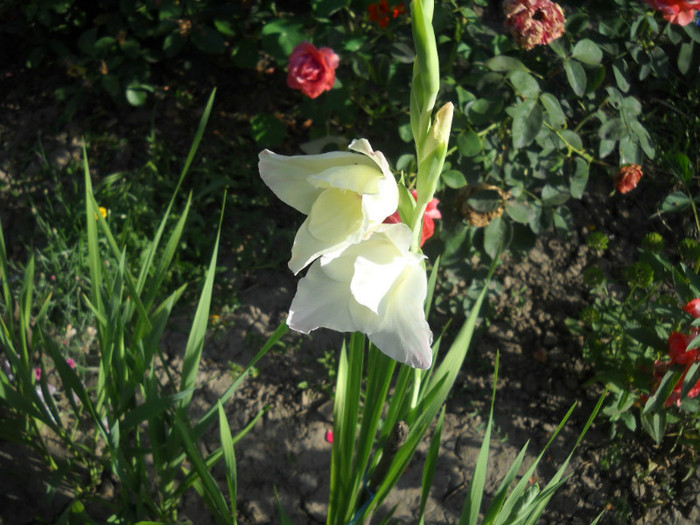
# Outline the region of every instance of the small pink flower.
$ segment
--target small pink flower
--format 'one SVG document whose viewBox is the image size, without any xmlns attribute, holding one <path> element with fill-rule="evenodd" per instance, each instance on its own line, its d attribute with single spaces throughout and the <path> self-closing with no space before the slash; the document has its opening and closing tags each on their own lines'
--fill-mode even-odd
<svg viewBox="0 0 700 525">
<path fill-rule="evenodd" d="M 69 366 L 71 369 L 75 369 L 76 365 L 76 364 L 73 358 L 68 358 L 66 361 Z"/>
<path fill-rule="evenodd" d="M 335 70 L 339 64 L 339 57 L 332 49 L 325 47 L 318 49 L 311 43 L 305 42 L 296 47 L 289 59 L 289 70 L 287 83 L 290 88 L 300 90 L 306 95 L 313 99 L 317 98 L 323 92 L 331 89 L 335 83 Z"/>
<path fill-rule="evenodd" d="M 503 7 L 506 18 L 505 25 L 510 31 L 515 41 L 528 51 L 538 45 L 546 45 L 565 34 L 565 18 L 561 7 L 556 3 L 549 0 L 504 0 Z"/>
<path fill-rule="evenodd" d="M 40 381 L 42 376 L 42 371 L 41 367 L 35 367 L 34 369 L 34 373 L 36 381 Z"/>
<path fill-rule="evenodd" d="M 695 17 L 695 11 L 700 9 L 700 0 L 645 0 L 648 5 L 660 11 L 665 19 L 671 23 L 683 26 L 687 25 L 693 21 Z"/>
<path fill-rule="evenodd" d="M 643 172 L 641 166 L 634 164 L 630 164 L 622 167 L 615 176 L 614 183 L 618 191 L 624 194 L 634 189 L 638 184 L 643 175 Z"/>
<path fill-rule="evenodd" d="M 435 228 L 434 219 L 441 219 L 441 212 L 436 208 L 440 201 L 436 198 L 433 198 L 428 204 L 424 215 L 422 236 L 421 241 L 421 246 L 434 234 Z M 417 198 L 417 192 L 413 189 L 412 192 L 415 198 Z"/>
<path fill-rule="evenodd" d="M 683 308 L 683 310 L 690 314 L 695 318 L 700 318 L 700 298 L 692 300 L 687 304 Z"/>
<path fill-rule="evenodd" d="M 330 429 L 326 432 L 325 437 L 325 439 L 327 442 L 332 444 L 334 441 L 334 433 L 332 429 Z"/>
<path fill-rule="evenodd" d="M 440 201 L 436 198 L 433 198 L 428 204 L 423 219 L 423 227 L 421 241 L 421 247 L 423 246 L 426 240 L 430 238 L 434 234 L 435 228 L 434 219 L 441 219 L 441 212 L 436 208 Z M 400 223 L 401 220 L 398 210 L 384 220 L 384 223 Z M 415 189 L 410 192 L 417 201 L 417 192 Z"/>
</svg>

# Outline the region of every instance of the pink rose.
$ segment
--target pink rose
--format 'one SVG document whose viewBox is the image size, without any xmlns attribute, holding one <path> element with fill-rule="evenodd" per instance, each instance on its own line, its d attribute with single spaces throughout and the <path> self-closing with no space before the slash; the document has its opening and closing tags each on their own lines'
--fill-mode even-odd
<svg viewBox="0 0 700 525">
<path fill-rule="evenodd" d="M 618 191 L 622 193 L 627 193 L 636 187 L 643 175 L 643 172 L 641 166 L 634 164 L 630 164 L 622 167 L 615 176 L 614 183 Z"/>
<path fill-rule="evenodd" d="M 518 44 L 528 51 L 538 45 L 547 45 L 565 33 L 565 18 L 562 8 L 556 3 L 549 0 L 504 0 L 503 8 L 506 18 L 505 24 Z"/>
<path fill-rule="evenodd" d="M 441 219 L 441 212 L 436 208 L 440 201 L 436 198 L 433 198 L 428 204 L 423 219 L 423 227 L 421 241 L 421 247 L 423 246 L 426 240 L 430 238 L 434 234 L 435 228 L 434 219 Z M 385 223 L 400 223 L 401 219 L 398 210 L 384 220 Z M 411 190 L 413 197 L 417 200 L 417 190 Z"/>
<path fill-rule="evenodd" d="M 646 0 L 646 3 L 655 9 L 660 10 L 664 18 L 671 23 L 684 26 L 692 22 L 695 17 L 695 11 L 700 9 L 700 0 Z"/>
<path fill-rule="evenodd" d="M 297 46 L 290 57 L 287 83 L 290 88 L 300 90 L 306 95 L 313 99 L 318 97 L 322 92 L 332 89 L 335 82 L 335 70 L 339 64 L 339 56 L 331 49 L 326 47 L 318 49 L 312 44 L 305 42 Z"/>
<path fill-rule="evenodd" d="M 690 314 L 695 318 L 700 318 L 700 298 L 692 300 L 687 304 L 683 308 L 683 310 Z"/>
</svg>

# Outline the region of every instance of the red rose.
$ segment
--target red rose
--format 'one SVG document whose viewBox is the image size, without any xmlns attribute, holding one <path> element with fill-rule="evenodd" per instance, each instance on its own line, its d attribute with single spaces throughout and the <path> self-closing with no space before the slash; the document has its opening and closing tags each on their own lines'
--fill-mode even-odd
<svg viewBox="0 0 700 525">
<path fill-rule="evenodd" d="M 614 183 L 618 191 L 622 193 L 627 193 L 636 187 L 643 175 L 642 167 L 634 163 L 621 168 L 615 176 Z"/>
<path fill-rule="evenodd" d="M 318 49 L 312 44 L 305 42 L 297 46 L 290 57 L 287 83 L 290 88 L 300 90 L 306 95 L 313 99 L 318 97 L 322 92 L 332 89 L 335 82 L 335 70 L 339 64 L 339 56 L 331 49 L 326 47 Z"/>
<path fill-rule="evenodd" d="M 538 45 L 545 45 L 565 34 L 565 18 L 561 7 L 556 3 L 549 0 L 504 0 L 503 9 L 506 16 L 506 26 L 510 31 L 517 43 L 528 51 Z"/>
<path fill-rule="evenodd" d="M 700 0 L 646 0 L 646 3 L 655 9 L 660 10 L 664 18 L 671 23 L 684 26 L 692 22 L 695 17 L 695 11 L 700 9 Z"/>
</svg>

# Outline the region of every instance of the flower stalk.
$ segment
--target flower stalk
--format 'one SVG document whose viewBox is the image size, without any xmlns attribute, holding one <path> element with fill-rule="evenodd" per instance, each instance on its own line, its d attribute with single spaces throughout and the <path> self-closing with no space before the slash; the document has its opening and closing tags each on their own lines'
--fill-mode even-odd
<svg viewBox="0 0 700 525">
<path fill-rule="evenodd" d="M 417 194 L 416 205 L 406 219 L 413 232 L 412 250 L 417 251 L 420 246 L 423 216 L 436 191 L 438 181 L 445 161 L 454 108 L 450 102 L 437 111 L 433 120 L 432 116 L 440 85 L 439 61 L 437 51 L 437 45 L 432 23 L 434 4 L 433 0 L 414 0 L 411 5 L 413 21 L 413 34 L 416 51 L 410 98 L 410 118 L 418 162 L 418 169 L 416 186 Z"/>
</svg>

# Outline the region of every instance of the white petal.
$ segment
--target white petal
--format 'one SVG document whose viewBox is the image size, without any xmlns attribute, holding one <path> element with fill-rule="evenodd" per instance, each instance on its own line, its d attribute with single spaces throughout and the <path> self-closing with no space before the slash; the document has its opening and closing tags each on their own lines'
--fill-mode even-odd
<svg viewBox="0 0 700 525">
<path fill-rule="evenodd" d="M 285 156 L 276 154 L 268 150 L 264 150 L 259 155 L 259 169 L 261 177 L 265 183 L 275 194 L 279 199 L 303 213 L 308 215 L 315 200 L 324 189 L 308 179 L 327 170 L 331 170 L 341 167 L 353 167 L 359 162 L 367 164 L 374 164 L 371 159 L 366 159 L 354 153 L 346 152 L 333 152 L 316 155 Z"/>
<path fill-rule="evenodd" d="M 378 261 L 363 257 L 357 257 L 355 264 L 355 269 L 350 288 L 356 301 L 371 309 L 374 313 L 379 313 L 379 307 L 381 302 L 394 285 L 397 278 L 399 278 L 405 266 L 404 261 L 399 257 L 394 257 L 392 261 Z"/>
<path fill-rule="evenodd" d="M 363 154 L 369 157 L 377 164 L 384 174 L 391 174 L 390 166 L 381 152 L 373 150 L 369 142 L 365 139 L 356 139 L 351 142 L 349 149 Z"/>
<path fill-rule="evenodd" d="M 397 210 L 399 198 L 398 189 L 394 178 L 391 174 L 389 178 L 384 178 L 379 181 L 377 193 L 371 194 L 367 194 L 363 195 L 363 212 L 370 222 L 380 223 Z"/>
<path fill-rule="evenodd" d="M 323 327 L 343 332 L 349 332 L 361 330 L 354 322 L 350 306 L 353 301 L 348 284 L 330 279 L 324 272 L 318 260 L 310 267 L 306 276 L 299 282 L 296 294 L 291 305 L 287 323 L 292 329 L 303 333 L 308 333 L 318 328 Z"/>
<path fill-rule="evenodd" d="M 310 233 L 308 227 L 309 217 L 302 224 L 296 234 L 292 248 L 292 255 L 287 265 L 295 275 L 309 264 L 323 255 L 340 251 L 347 247 L 351 243 L 344 238 L 335 243 L 331 243 L 319 240 Z"/>
<path fill-rule="evenodd" d="M 349 245 L 360 241 L 365 232 L 366 227 L 361 210 L 361 200 L 357 194 L 327 188 L 318 198 L 312 207 L 309 216 L 300 227 L 296 235 L 292 248 L 292 256 L 289 262 L 290 269 L 296 274 L 319 256 L 342 249 Z"/>
<path fill-rule="evenodd" d="M 411 264 L 420 264 L 422 257 L 408 252 L 412 236 L 410 228 L 404 224 L 383 224 L 378 227 L 369 239 L 362 243 L 349 248 L 347 252 L 354 252 L 356 258 L 351 286 L 355 300 L 378 313 L 380 303 L 401 275 L 406 265 Z"/>
<path fill-rule="evenodd" d="M 385 309 L 380 315 L 381 322 L 376 331 L 368 334 L 369 338 L 383 353 L 396 360 L 416 368 L 426 369 L 430 367 L 432 362 L 432 334 L 424 315 L 423 304 L 425 300 L 427 285 L 425 272 L 419 265 L 406 267 L 403 275 L 386 298 Z"/>
<path fill-rule="evenodd" d="M 384 175 L 377 165 L 370 159 L 361 155 L 352 154 L 355 162 L 351 165 L 338 165 L 311 176 L 309 182 L 315 186 L 321 188 L 334 188 L 346 190 L 361 194 L 374 194 L 379 192 L 379 184 L 383 179 Z"/>
<path fill-rule="evenodd" d="M 363 228 L 362 201 L 360 195 L 350 192 L 330 189 L 323 192 L 316 200 L 309 214 L 309 232 L 318 239 L 332 243 L 341 238 L 346 238 L 358 232 Z"/>
</svg>

